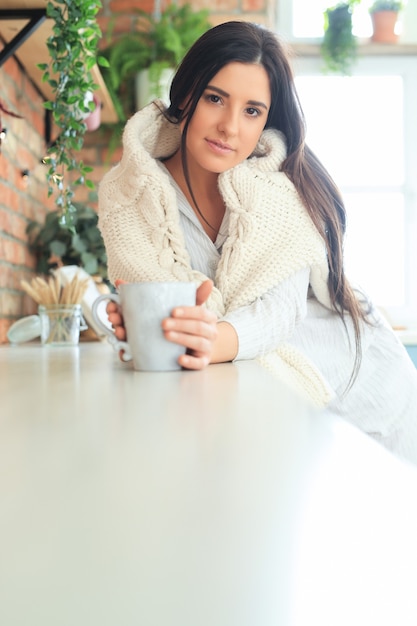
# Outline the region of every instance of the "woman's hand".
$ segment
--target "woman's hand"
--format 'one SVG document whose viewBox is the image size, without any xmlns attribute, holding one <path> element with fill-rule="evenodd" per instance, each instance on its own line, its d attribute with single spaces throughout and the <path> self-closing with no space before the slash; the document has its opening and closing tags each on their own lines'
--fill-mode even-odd
<svg viewBox="0 0 417 626">
<path fill-rule="evenodd" d="M 115 334 L 118 340 L 122 341 L 126 341 L 126 332 L 123 319 L 119 305 L 113 301 L 109 301 L 106 307 L 106 313 L 107 313 L 109 322 L 111 323 Z M 116 288 L 121 284 L 127 281 L 116 280 L 115 283 Z"/>
<path fill-rule="evenodd" d="M 202 306 L 211 294 L 213 284 L 210 279 L 201 284 L 196 293 L 196 307 L 178 307 L 173 310 L 171 317 L 164 319 L 162 323 L 162 329 L 167 340 L 182 345 L 187 349 L 187 353 L 179 357 L 179 364 L 186 369 L 202 369 L 210 363 L 215 341 L 218 337 L 217 316 Z M 110 301 L 106 308 L 107 315 L 118 340 L 127 341 L 126 332 L 120 307 L 117 303 Z M 115 284 L 116 288 L 125 281 L 117 280 Z M 123 359 L 123 350 L 119 356 Z"/>
<path fill-rule="evenodd" d="M 207 280 L 201 284 L 197 290 L 195 307 L 176 307 L 172 312 L 171 316 L 163 320 L 162 327 L 166 339 L 173 342 L 184 346 L 187 350 L 186 354 L 179 357 L 178 361 L 181 366 L 187 369 L 199 370 L 205 368 L 211 361 L 215 341 L 218 337 L 217 316 L 203 306 L 210 295 L 213 287 L 212 280 Z"/>
<path fill-rule="evenodd" d="M 198 370 L 205 368 L 210 363 L 217 363 L 231 361 L 235 358 L 238 350 L 238 339 L 235 329 L 227 322 L 218 322 L 216 315 L 201 305 L 206 302 L 212 291 L 213 284 L 210 279 L 201 284 L 196 293 L 196 306 L 178 307 L 174 309 L 171 316 L 163 320 L 162 327 L 166 339 L 185 347 L 187 352 L 179 358 L 179 364 L 186 369 Z M 120 307 L 115 302 L 109 302 L 106 309 L 109 320 L 113 327 L 117 339 L 127 341 L 126 332 Z M 117 287 L 125 281 L 118 280 L 114 283 Z M 123 361 L 123 351 L 120 351 L 120 357 Z"/>
</svg>

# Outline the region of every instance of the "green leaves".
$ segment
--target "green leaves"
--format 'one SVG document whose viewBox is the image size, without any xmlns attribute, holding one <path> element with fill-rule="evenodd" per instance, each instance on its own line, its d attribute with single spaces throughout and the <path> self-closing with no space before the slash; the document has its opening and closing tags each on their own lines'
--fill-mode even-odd
<svg viewBox="0 0 417 626">
<path fill-rule="evenodd" d="M 211 27 L 208 10 L 195 10 L 190 3 L 179 6 L 175 3 L 168 6 L 158 18 L 142 10 L 137 11 L 138 16 L 137 31 L 130 33 L 126 33 L 114 39 L 102 54 L 108 60 L 102 73 L 119 115 L 122 120 L 127 118 L 135 111 L 134 85 L 135 77 L 140 70 L 149 68 L 151 80 L 154 86 L 158 86 L 161 76 L 162 70 L 169 67 L 176 68 L 192 44 L 206 31 Z"/>
<path fill-rule="evenodd" d="M 44 224 L 40 225 L 34 221 L 29 222 L 26 230 L 29 242 L 29 249 L 35 254 L 37 261 L 36 271 L 46 274 L 61 261 L 65 265 L 78 265 L 84 268 L 90 275 L 98 275 L 107 281 L 107 258 L 103 240 L 97 225 L 98 217 L 96 213 L 91 207 L 74 202 L 74 210 L 72 216 L 72 224 L 69 228 L 67 222 L 63 222 L 61 211 L 57 210 L 47 214 Z"/>
<path fill-rule="evenodd" d="M 52 254 L 57 256 L 58 257 L 63 257 L 65 254 L 67 250 L 67 246 L 64 242 L 56 240 L 55 240 L 51 242 L 50 246 L 50 250 Z"/>
<path fill-rule="evenodd" d="M 61 215 L 61 223 L 70 228 L 73 226 L 75 211 L 72 186 L 83 184 L 92 189 L 95 185 L 86 177 L 92 170 L 77 159 L 76 153 L 82 148 L 86 129 L 83 119 L 93 110 L 92 93 L 97 87 L 91 75 L 91 70 L 96 62 L 98 42 L 101 35 L 95 16 L 101 7 L 100 0 L 55 0 L 53 4 L 50 0 L 46 8 L 47 14 L 54 22 L 52 35 L 46 40 L 51 63 L 37 65 L 43 72 L 43 81 L 49 83 L 55 99 L 44 103 L 45 108 L 52 112 L 53 120 L 59 131 L 57 140 L 48 151 L 47 163 L 49 167 L 47 171 L 48 195 L 56 194 L 56 203 Z M 75 175 L 68 176 L 68 172 L 74 172 Z"/>
<path fill-rule="evenodd" d="M 324 35 L 321 47 L 321 53 L 326 65 L 328 71 L 345 75 L 350 75 L 352 65 L 356 57 L 357 49 L 357 41 L 352 32 L 352 6 L 356 0 L 352 0 L 349 2 L 343 2 L 329 8 L 324 13 Z"/>
<path fill-rule="evenodd" d="M 393 11 L 398 12 L 402 10 L 404 6 L 403 2 L 399 0 L 377 0 L 370 6 L 369 11 L 371 13 L 381 11 Z"/>
</svg>

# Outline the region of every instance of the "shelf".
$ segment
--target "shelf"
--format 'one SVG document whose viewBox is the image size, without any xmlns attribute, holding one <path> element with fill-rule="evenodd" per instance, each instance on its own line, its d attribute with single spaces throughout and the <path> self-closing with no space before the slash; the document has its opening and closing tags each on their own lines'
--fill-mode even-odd
<svg viewBox="0 0 417 626">
<path fill-rule="evenodd" d="M 372 56 L 417 56 L 417 44 L 404 43 L 388 44 L 384 44 L 374 43 L 368 39 L 363 41 L 359 41 L 357 51 L 359 57 Z M 297 57 L 321 57 L 320 44 L 316 43 L 307 43 L 289 42 L 288 46 Z"/>
<path fill-rule="evenodd" d="M 47 0 L 2 0 L 0 14 L 0 36 L 6 44 L 3 49 L 14 41 L 19 42 L 14 54 L 30 77 L 45 100 L 53 100 L 53 93 L 48 83 L 42 82 L 43 73 L 36 65 L 40 63 L 48 63 L 50 59 L 46 43 L 47 39 L 52 33 L 52 20 L 46 17 L 42 20 L 42 14 L 46 8 Z M 96 93 L 102 104 L 102 110 L 101 119 L 103 123 L 116 123 L 118 119 L 111 97 L 106 87 L 98 66 L 94 66 L 91 72 L 94 81 L 98 88 Z M 39 10 L 35 13 L 39 18 L 38 22 L 31 21 L 28 10 Z M 9 16 L 12 11 L 16 18 Z M 23 32 L 24 37 L 19 41 Z"/>
</svg>

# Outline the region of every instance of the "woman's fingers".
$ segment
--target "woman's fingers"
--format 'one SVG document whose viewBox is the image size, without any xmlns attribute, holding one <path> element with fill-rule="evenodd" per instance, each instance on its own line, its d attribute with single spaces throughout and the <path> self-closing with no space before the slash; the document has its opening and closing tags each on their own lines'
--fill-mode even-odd
<svg viewBox="0 0 417 626">
<path fill-rule="evenodd" d="M 123 341 L 126 340 L 126 331 L 124 326 L 123 319 L 119 312 L 108 315 L 108 318 L 114 330 L 114 333 L 117 338 L 118 339 Z"/>
<path fill-rule="evenodd" d="M 188 327 L 183 330 L 168 330 L 164 332 L 166 339 L 174 343 L 185 346 L 189 350 L 201 353 L 202 352 L 211 352 L 213 343 L 217 337 L 217 333 L 215 328 L 211 328 L 197 334 L 193 332 L 191 327 Z"/>
<path fill-rule="evenodd" d="M 111 300 L 107 303 L 106 307 L 106 311 L 108 315 L 112 313 L 117 312 L 119 309 L 119 305 L 115 302 Z"/>
<path fill-rule="evenodd" d="M 115 327 L 121 325 L 123 325 L 123 319 L 121 314 L 119 310 L 116 310 L 116 311 L 108 313 L 108 318 L 111 324 Z"/>
<path fill-rule="evenodd" d="M 162 327 L 164 331 L 186 335 L 201 337 L 208 339 L 212 342 L 217 336 L 217 316 L 210 311 L 202 307 L 177 307 L 172 312 L 172 316 L 163 320 Z"/>
<path fill-rule="evenodd" d="M 106 307 L 106 311 L 108 319 L 112 326 L 114 330 L 115 335 L 118 339 L 123 341 L 126 340 L 126 332 L 124 326 L 123 318 L 120 311 L 118 304 L 110 300 Z"/>
<path fill-rule="evenodd" d="M 166 339 L 185 347 L 188 353 L 180 357 L 179 362 L 182 366 L 188 369 L 201 369 L 209 365 L 214 343 L 218 336 L 217 321 L 217 316 L 212 312 L 201 306 L 194 307 L 178 307 L 172 311 L 172 316 L 163 320 L 162 326 Z"/>
<path fill-rule="evenodd" d="M 127 336 L 126 335 L 126 331 L 124 327 L 125 326 L 118 326 L 114 328 L 114 333 L 117 339 L 121 341 L 126 341 Z"/>
<path fill-rule="evenodd" d="M 187 353 L 187 354 L 182 355 L 178 358 L 178 362 L 180 366 L 186 369 L 191 370 L 202 370 L 210 364 L 210 359 L 209 354 L 205 353 L 200 356 L 195 354 L 191 354 Z"/>
</svg>

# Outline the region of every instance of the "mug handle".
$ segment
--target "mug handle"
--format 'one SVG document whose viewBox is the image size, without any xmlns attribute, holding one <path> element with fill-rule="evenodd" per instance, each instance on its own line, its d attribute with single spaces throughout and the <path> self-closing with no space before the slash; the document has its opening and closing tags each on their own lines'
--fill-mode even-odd
<svg viewBox="0 0 417 626">
<path fill-rule="evenodd" d="M 127 342 L 118 340 L 114 333 L 114 331 L 110 329 L 103 323 L 98 315 L 98 306 L 102 301 L 109 300 L 113 301 L 120 305 L 120 299 L 118 294 L 111 293 L 101 295 L 94 300 L 91 311 L 95 322 L 107 337 L 109 342 L 117 352 L 121 350 L 123 352 L 122 359 L 124 361 L 130 361 L 132 358 Z"/>
</svg>

